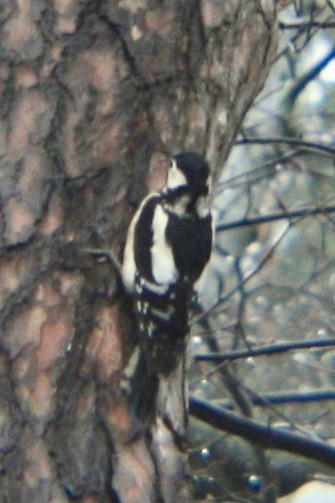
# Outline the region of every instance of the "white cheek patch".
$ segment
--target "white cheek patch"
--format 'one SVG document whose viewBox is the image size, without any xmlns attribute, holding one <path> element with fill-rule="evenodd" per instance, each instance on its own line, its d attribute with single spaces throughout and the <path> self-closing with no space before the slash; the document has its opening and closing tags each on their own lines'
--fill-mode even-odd
<svg viewBox="0 0 335 503">
<path fill-rule="evenodd" d="M 155 210 L 153 221 L 153 245 L 151 249 L 152 263 L 152 274 L 155 281 L 160 284 L 171 284 L 175 282 L 178 276 L 177 270 L 175 266 L 172 249 L 171 248 L 166 241 L 166 228 L 168 221 L 168 216 L 161 206 L 158 205 Z"/>
<path fill-rule="evenodd" d="M 173 166 L 169 169 L 167 181 L 167 188 L 170 189 L 174 189 L 183 186 L 187 185 L 187 180 L 185 176 L 182 171 L 178 168 L 177 167 L 175 161 L 171 161 L 173 162 Z"/>
</svg>

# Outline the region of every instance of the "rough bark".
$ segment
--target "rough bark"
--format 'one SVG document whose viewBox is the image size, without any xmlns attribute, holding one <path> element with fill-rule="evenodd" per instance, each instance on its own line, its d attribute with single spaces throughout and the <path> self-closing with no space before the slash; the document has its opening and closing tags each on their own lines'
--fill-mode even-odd
<svg viewBox="0 0 335 503">
<path fill-rule="evenodd" d="M 122 371 L 133 343 L 128 322 L 129 306 L 125 304 L 113 266 L 107 261 L 100 260 L 84 251 L 93 248 L 111 249 L 119 256 L 132 209 L 148 190 L 160 185 L 164 176 L 166 153 L 189 149 L 206 152 L 216 175 L 221 170 L 244 116 L 265 81 L 275 49 L 276 3 L 272 0 L 213 1 L 151 0 L 88 1 L 60 0 L 0 0 L 0 80 L 1 98 L 0 121 L 0 303 L 1 325 L 0 448 L 1 460 L 0 501 L 32 502 L 117 501 L 112 485 L 117 489 L 122 503 L 156 501 L 159 493 L 165 502 L 187 501 L 189 477 L 183 455 L 174 450 L 170 431 L 163 425 L 150 445 L 143 439 L 129 443 L 132 425 L 120 385 Z"/>
</svg>

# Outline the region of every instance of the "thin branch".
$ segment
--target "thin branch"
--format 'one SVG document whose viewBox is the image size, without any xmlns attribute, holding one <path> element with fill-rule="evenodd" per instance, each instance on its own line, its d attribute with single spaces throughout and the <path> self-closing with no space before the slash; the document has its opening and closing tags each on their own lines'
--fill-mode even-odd
<svg viewBox="0 0 335 503">
<path fill-rule="evenodd" d="M 326 3 L 328 7 L 332 12 L 334 15 L 335 13 L 335 8 L 332 3 L 332 0 L 326 0 Z"/>
<path fill-rule="evenodd" d="M 237 228 L 249 226 L 254 225 L 258 225 L 280 220 L 289 220 L 295 218 L 302 218 L 319 215 L 326 214 L 330 214 L 335 212 L 335 205 L 330 205 L 332 206 L 321 207 L 305 208 L 298 210 L 283 213 L 278 213 L 266 215 L 258 217 L 250 218 L 246 218 L 225 224 L 218 224 L 216 227 L 216 232 L 220 232 Z"/>
<path fill-rule="evenodd" d="M 328 28 L 335 28 L 335 23 L 333 22 L 311 21 L 303 21 L 301 22 L 287 23 L 283 22 L 279 22 L 278 25 L 279 29 L 284 30 L 298 29 L 321 28 L 321 29 Z"/>
<path fill-rule="evenodd" d="M 264 179 L 269 177 L 269 168 L 273 168 L 279 164 L 283 166 L 287 166 L 287 162 L 302 154 L 298 151 L 291 149 L 293 150 L 281 154 L 268 160 L 261 163 L 257 166 L 252 169 L 245 172 L 220 181 L 215 188 L 215 194 L 221 194 L 224 187 L 234 188 L 245 184 L 247 179 L 248 182 L 256 183 Z"/>
<path fill-rule="evenodd" d="M 250 400 L 256 399 L 261 406 L 267 407 L 268 411 L 272 412 L 276 417 L 282 419 L 288 423 L 291 427 L 294 432 L 301 432 L 305 436 L 319 440 L 318 436 L 313 432 L 307 430 L 293 421 L 290 417 L 286 415 L 283 411 L 279 410 L 276 403 L 271 403 L 265 396 L 258 393 L 254 390 L 244 384 L 240 382 L 240 386 L 247 392 Z M 279 393 L 276 394 L 279 396 Z"/>
<path fill-rule="evenodd" d="M 312 440 L 289 432 L 263 425 L 253 420 L 243 418 L 225 410 L 224 411 L 205 402 L 196 398 L 191 397 L 189 405 L 190 414 L 197 419 L 206 423 L 218 429 L 241 437 L 258 444 L 266 448 L 279 449 L 309 458 L 329 465 L 335 467 L 335 448 L 324 443 L 324 442 Z"/>
<path fill-rule="evenodd" d="M 120 277 L 122 277 L 122 267 L 120 262 L 113 251 L 108 249 L 90 249 L 88 248 L 81 250 L 85 253 L 99 259 L 103 258 L 104 259 L 109 259 L 109 260 L 114 267 Z"/>
<path fill-rule="evenodd" d="M 230 371 L 229 375 L 229 379 L 231 383 L 231 388 L 234 382 L 234 389 L 238 389 L 244 396 L 247 395 L 248 399 L 248 403 L 252 404 L 261 406 L 266 407 L 278 418 L 287 422 L 291 427 L 293 431 L 301 432 L 303 435 L 307 435 L 309 437 L 313 437 L 318 440 L 318 438 L 315 434 L 305 430 L 299 425 L 292 421 L 292 419 L 283 412 L 284 411 L 279 410 L 275 403 L 271 403 L 265 395 L 261 395 L 254 390 L 247 386 L 238 379 Z M 222 372 L 222 368 L 227 368 L 226 364 L 222 364 L 216 369 Z M 280 396 L 284 396 L 277 393 L 272 395 Z M 252 419 L 254 417 L 250 416 L 248 417 Z M 225 386 L 227 381 L 225 378 Z"/>
<path fill-rule="evenodd" d="M 271 247 L 266 253 L 259 261 L 255 267 L 243 280 L 242 285 L 244 285 L 247 283 L 260 272 L 273 255 L 276 249 L 282 241 L 291 227 L 290 228 L 290 224 L 282 233 L 275 243 Z M 224 296 L 220 296 L 216 302 L 205 312 L 196 317 L 191 320 L 191 324 L 197 323 L 215 311 L 216 308 L 222 304 L 223 304 L 240 290 L 240 284 L 238 287 L 231 290 Z"/>
<path fill-rule="evenodd" d="M 264 145 L 279 144 L 293 146 L 309 151 L 314 151 L 326 155 L 335 156 L 335 148 L 313 142 L 303 141 L 298 139 L 284 138 L 277 138 L 244 138 L 236 141 L 234 145 L 239 146 L 237 145 L 258 144 Z"/>
<path fill-rule="evenodd" d="M 322 340 L 317 340 L 297 341 L 297 342 L 268 345 L 261 347 L 235 351 L 218 354 L 199 354 L 194 358 L 198 361 L 207 361 L 215 363 L 220 363 L 226 361 L 233 361 L 235 360 L 268 355 L 281 353 L 296 350 L 307 349 L 315 347 L 319 348 L 324 347 L 335 346 L 335 339 L 320 339 Z"/>
<path fill-rule="evenodd" d="M 335 47 L 333 47 L 322 59 L 303 75 L 299 78 L 298 78 L 293 87 L 289 93 L 286 99 L 290 102 L 290 101 L 294 102 L 302 91 L 306 88 L 307 85 L 317 77 L 320 73 L 330 62 L 335 56 Z"/>
<path fill-rule="evenodd" d="M 332 388 L 331 390 L 325 389 L 327 390 L 320 390 L 300 393 L 296 392 L 276 393 L 272 393 L 264 394 L 264 396 L 252 395 L 254 396 L 249 396 L 249 400 L 251 401 L 254 406 L 267 407 L 269 404 L 274 405 L 296 403 L 308 403 L 317 401 L 317 402 L 333 400 L 335 399 L 335 392 Z M 234 410 L 234 404 L 226 400 L 224 401 L 220 401 L 220 407 L 230 410 Z"/>
</svg>

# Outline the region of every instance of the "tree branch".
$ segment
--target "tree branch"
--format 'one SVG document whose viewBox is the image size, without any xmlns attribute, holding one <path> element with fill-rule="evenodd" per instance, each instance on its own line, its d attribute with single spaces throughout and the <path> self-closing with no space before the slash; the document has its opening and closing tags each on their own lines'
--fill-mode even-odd
<svg viewBox="0 0 335 503">
<path fill-rule="evenodd" d="M 322 339 L 320 340 L 315 340 L 299 341 L 291 343 L 287 343 L 270 345 L 243 350 L 234 351 L 225 353 L 201 354 L 196 355 L 195 358 L 198 361 L 208 361 L 216 363 L 221 363 L 228 360 L 231 361 L 252 357 L 268 355 L 281 353 L 289 351 L 313 348 L 314 347 L 327 347 L 335 345 L 335 339 Z"/>
<path fill-rule="evenodd" d="M 197 398 L 191 397 L 189 405 L 190 414 L 198 420 L 203 421 L 220 430 L 236 435 L 263 446 L 262 447 L 282 450 L 306 457 L 326 464 L 335 467 L 335 448 L 324 443 L 299 436 L 286 431 L 265 426 L 253 420 L 242 418 L 230 412 L 221 410 Z"/>
<path fill-rule="evenodd" d="M 278 23 L 278 28 L 282 30 L 304 29 L 317 28 L 326 29 L 330 28 L 335 28 L 335 23 L 333 22 L 311 21 L 303 21 L 299 23 L 293 22 L 295 23 L 290 23 L 282 22 Z"/>
<path fill-rule="evenodd" d="M 330 214 L 335 212 L 335 205 L 323 207 L 306 208 L 299 210 L 275 214 L 271 214 L 258 217 L 250 218 L 245 218 L 241 220 L 234 221 L 226 224 L 218 224 L 216 227 L 216 232 L 220 232 L 237 228 L 253 225 L 258 225 L 280 220 L 287 219 L 287 220 L 295 218 L 305 218 L 311 216 L 326 214 Z"/>
<path fill-rule="evenodd" d="M 303 141 L 298 139 L 286 138 L 277 138 L 243 138 L 236 141 L 234 145 L 260 144 L 263 145 L 279 144 L 293 146 L 299 148 L 303 150 L 312 151 L 326 155 L 335 156 L 335 148 L 313 142 Z"/>
<path fill-rule="evenodd" d="M 293 392 L 281 393 L 274 393 L 264 394 L 264 396 L 250 396 L 249 399 L 253 405 L 262 407 L 266 407 L 270 404 L 275 405 L 293 403 L 308 403 L 318 401 L 326 401 L 335 399 L 335 392 L 332 388 L 331 390 L 326 389 L 322 390 L 313 391 L 302 393 Z M 234 405 L 230 402 L 225 400 L 220 402 L 220 406 L 226 409 L 230 410 L 234 410 Z"/>
</svg>

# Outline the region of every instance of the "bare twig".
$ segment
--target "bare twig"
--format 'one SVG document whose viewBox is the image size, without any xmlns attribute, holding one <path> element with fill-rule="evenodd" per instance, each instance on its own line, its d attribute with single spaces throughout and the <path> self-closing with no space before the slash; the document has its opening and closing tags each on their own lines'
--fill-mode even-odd
<svg viewBox="0 0 335 503">
<path fill-rule="evenodd" d="M 335 156 L 335 148 L 320 144 L 320 143 L 305 141 L 297 139 L 287 138 L 278 138 L 275 137 L 271 138 L 246 138 L 240 139 L 235 142 L 235 145 L 259 144 L 264 145 L 278 144 L 293 146 L 307 151 L 311 151 L 315 152 L 319 154 L 328 155 L 332 157 Z"/>
<path fill-rule="evenodd" d="M 285 220 L 289 220 L 295 218 L 302 218 L 319 215 L 326 214 L 330 214 L 335 212 L 335 205 L 329 205 L 331 206 L 321 207 L 304 208 L 299 210 L 283 212 L 279 213 L 271 214 L 258 217 L 250 218 L 246 218 L 224 224 L 218 224 L 216 227 L 216 232 L 221 232 L 237 228 L 249 226 L 253 225 L 257 225 L 269 223 L 274 221 Z"/>
<path fill-rule="evenodd" d="M 277 247 L 280 244 L 290 228 L 289 225 L 282 233 L 276 241 L 257 264 L 250 274 L 249 274 L 242 280 L 242 286 L 244 285 L 259 273 L 265 265 L 270 259 L 274 253 Z M 241 284 L 239 284 L 237 288 L 234 288 L 225 295 L 220 297 L 211 308 L 199 316 L 192 319 L 192 323 L 197 323 L 210 314 L 215 311 L 215 310 L 219 305 L 223 304 L 236 293 L 240 290 Z"/>
<path fill-rule="evenodd" d="M 112 250 L 106 249 L 84 249 L 83 252 L 97 258 L 107 258 L 112 264 L 121 278 L 122 275 L 122 268 L 121 264 L 116 256 Z"/>
<path fill-rule="evenodd" d="M 218 354 L 200 354 L 195 357 L 197 361 L 209 361 L 215 363 L 220 363 L 224 361 L 231 361 L 253 357 L 264 356 L 297 350 L 308 349 L 315 347 L 317 348 L 324 347 L 335 346 L 335 339 L 322 339 L 320 340 L 316 340 L 300 341 L 289 343 L 269 345 L 262 347 L 246 349 L 247 350 L 241 350 Z"/>
<path fill-rule="evenodd" d="M 291 30 L 296 29 L 303 30 L 313 28 L 320 28 L 322 29 L 335 28 L 335 22 L 312 21 L 306 21 L 302 20 L 302 22 L 295 22 L 291 23 L 283 22 L 279 22 L 278 25 L 279 29 L 284 30 Z"/>
<path fill-rule="evenodd" d="M 269 393 L 262 396 L 247 388 L 248 392 L 252 391 L 252 396 L 248 396 L 253 405 L 263 407 L 267 407 L 269 404 L 274 405 L 296 403 L 305 403 L 327 401 L 335 399 L 335 391 L 332 389 L 328 389 L 305 392 L 296 392 L 274 393 Z M 231 402 L 224 400 L 226 401 L 220 401 L 220 406 L 226 409 L 233 410 L 234 406 Z"/>
</svg>

